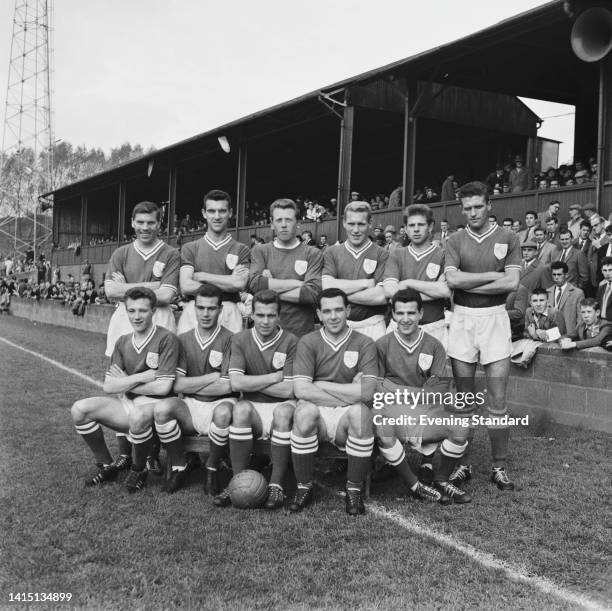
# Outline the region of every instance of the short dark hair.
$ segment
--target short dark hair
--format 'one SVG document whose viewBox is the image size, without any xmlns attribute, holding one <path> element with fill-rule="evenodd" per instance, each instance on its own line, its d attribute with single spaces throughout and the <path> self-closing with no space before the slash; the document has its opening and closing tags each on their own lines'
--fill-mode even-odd
<svg viewBox="0 0 612 611">
<path fill-rule="evenodd" d="M 560 230 L 559 231 L 559 237 L 561 237 L 563 235 L 570 234 L 571 237 L 572 235 L 571 231 L 566 227 L 568 226 L 562 226 Z"/>
<path fill-rule="evenodd" d="M 497 218 L 495 214 L 491 214 L 487 217 L 490 219 L 492 219 L 497 222 Z"/>
<path fill-rule="evenodd" d="M 155 203 L 150 201 L 142 201 L 135 205 L 132 211 L 132 220 L 134 220 L 137 214 L 149 214 L 156 213 L 156 218 L 159 222 L 161 219 L 161 210 L 159 206 Z"/>
<path fill-rule="evenodd" d="M 507 222 L 513 223 L 515 221 L 510 217 L 505 217 L 502 222 L 502 223 Z"/>
<path fill-rule="evenodd" d="M 206 203 L 207 200 L 220 201 L 228 201 L 228 208 L 232 206 L 232 201 L 230 195 L 226 192 L 222 190 L 216 189 L 212 189 L 204 195 L 203 202 L 203 209 L 205 209 Z"/>
<path fill-rule="evenodd" d="M 541 286 L 536 286 L 532 291 L 530 297 L 534 295 L 543 295 L 547 297 L 548 294 L 546 289 Z"/>
<path fill-rule="evenodd" d="M 322 299 L 326 298 L 330 298 L 342 297 L 345 307 L 348 307 L 349 303 L 348 298 L 345 292 L 338 288 L 332 288 L 323 289 L 319 294 L 317 300 L 318 308 L 321 309 Z"/>
<path fill-rule="evenodd" d="M 545 218 L 545 222 L 546 224 L 552 221 L 556 224 L 558 223 L 558 221 L 557 217 L 553 216 L 548 216 Z"/>
<path fill-rule="evenodd" d="M 568 268 L 567 264 L 563 261 L 556 261 L 551 264 L 551 271 L 558 269 L 561 269 L 566 275 L 568 272 Z"/>
<path fill-rule="evenodd" d="M 525 212 L 525 218 L 528 215 L 533 215 L 536 219 L 537 217 L 537 212 L 533 210 L 529 210 Z"/>
<path fill-rule="evenodd" d="M 292 209 L 295 213 L 297 219 L 298 213 L 298 207 L 296 203 L 292 199 L 286 198 L 280 198 L 273 201 L 269 208 L 270 218 L 274 217 L 273 216 L 273 211 L 276 209 Z"/>
<path fill-rule="evenodd" d="M 476 196 L 483 196 L 485 203 L 489 203 L 489 190 L 488 186 L 484 183 L 479 181 L 472 181 L 465 184 L 459 188 L 458 192 L 458 196 L 460 200 L 466 198 Z"/>
<path fill-rule="evenodd" d="M 605 257 L 604 257 L 601 263 L 601 267 L 602 269 L 604 265 L 612 265 L 612 257 L 607 256 Z"/>
<path fill-rule="evenodd" d="M 546 233 L 545 229 L 543 227 L 539 226 L 534 229 L 534 234 L 539 231 L 543 232 L 541 233 Z"/>
<path fill-rule="evenodd" d="M 579 307 L 591 307 L 595 309 L 596 310 L 601 310 L 599 302 L 596 299 L 592 298 L 583 298 L 579 303 Z"/>
<path fill-rule="evenodd" d="M 590 221 L 585 221 L 587 220 L 583 221 L 582 221 L 579 226 L 580 228 L 585 227 L 589 229 L 590 231 L 591 227 Z"/>
<path fill-rule="evenodd" d="M 264 305 L 277 304 L 277 314 L 280 314 L 281 308 L 281 301 L 279 295 L 275 292 L 269 289 L 265 289 L 259 291 L 254 294 L 252 306 L 254 311 L 256 303 L 266 304 Z"/>
<path fill-rule="evenodd" d="M 396 292 L 391 301 L 393 311 L 395 311 L 395 305 L 397 302 L 406 303 L 416 301 L 418 310 L 421 311 L 423 307 L 423 303 L 422 298 L 419 292 L 413 289 L 407 288 L 408 289 L 403 289 Z"/>
<path fill-rule="evenodd" d="M 417 215 L 425 217 L 427 224 L 430 225 L 434 223 L 434 219 L 432 210 L 428 205 L 422 204 L 412 204 L 406 208 L 405 216 L 406 220 L 411 216 L 417 216 Z"/>
<path fill-rule="evenodd" d="M 145 287 L 137 286 L 138 287 L 133 287 L 127 290 L 124 296 L 124 301 L 130 300 L 147 299 L 149 300 L 152 309 L 156 307 L 157 303 L 157 299 L 155 293 L 150 289 Z"/>
<path fill-rule="evenodd" d="M 203 297 L 207 298 L 216 297 L 218 301 L 218 305 L 221 306 L 222 300 L 222 292 L 220 288 L 212 284 L 208 283 L 203 283 L 199 288 L 195 296 Z"/>
</svg>

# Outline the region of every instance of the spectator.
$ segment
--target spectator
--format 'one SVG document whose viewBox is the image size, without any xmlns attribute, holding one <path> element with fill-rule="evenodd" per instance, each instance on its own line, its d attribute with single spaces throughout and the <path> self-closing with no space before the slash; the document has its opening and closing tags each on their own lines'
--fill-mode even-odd
<svg viewBox="0 0 612 611">
<path fill-rule="evenodd" d="M 537 226 L 537 212 L 530 210 L 525 213 L 525 220 L 526 228 L 519 233 L 519 238 L 522 244 L 528 241 L 534 241 L 535 237 L 534 233 Z"/>
<path fill-rule="evenodd" d="M 508 231 L 512 231 L 513 219 L 509 217 L 507 217 L 503 219 L 502 224 L 502 228 L 508 230 Z"/>
<path fill-rule="evenodd" d="M 590 235 L 591 241 L 591 246 L 589 255 L 592 285 L 596 288 L 603 278 L 601 275 L 601 265 L 604 258 L 608 256 L 608 252 L 611 251 L 610 244 L 612 240 L 612 231 L 611 226 L 605 227 L 605 222 L 603 218 L 597 215 L 591 216 L 591 224 L 592 230 Z"/>
<path fill-rule="evenodd" d="M 301 237 L 303 243 L 308 246 L 312 246 L 316 248 L 316 245 L 313 240 L 313 236 L 311 231 L 310 230 L 306 230 L 302 232 Z"/>
<path fill-rule="evenodd" d="M 11 256 L 7 255 L 4 262 L 5 274 L 7 276 L 8 276 L 12 273 L 13 267 L 13 260 Z"/>
<path fill-rule="evenodd" d="M 392 208 L 401 207 L 402 205 L 403 187 L 400 185 L 394 189 L 391 193 L 389 197 L 389 207 Z"/>
<path fill-rule="evenodd" d="M 527 171 L 523 164 L 521 156 L 515 156 L 515 167 L 510 172 L 508 182 L 510 191 L 514 193 L 524 191 L 529 188 L 529 176 Z"/>
<path fill-rule="evenodd" d="M 497 219 L 496 215 L 492 214 L 488 218 L 491 229 L 492 228 L 497 227 Z"/>
<path fill-rule="evenodd" d="M 546 267 L 541 263 L 537 257 L 537 243 L 529 241 L 521 245 L 523 261 L 520 276 L 520 283 L 525 286 L 530 293 L 537 287 L 542 287 L 542 280 L 549 274 L 546 274 Z"/>
<path fill-rule="evenodd" d="M 580 204 L 575 203 L 569 206 L 569 220 L 567 226 L 572 235 L 572 239 L 577 239 L 580 232 L 580 225 L 584 218 L 582 215 L 582 209 Z"/>
<path fill-rule="evenodd" d="M 589 221 L 583 221 L 580 223 L 579 234 L 578 236 L 573 242 L 574 247 L 584 253 L 587 257 L 590 250 L 591 242 L 589 237 L 591 230 L 591 226 Z"/>
<path fill-rule="evenodd" d="M 560 207 L 560 202 L 555 200 L 550 202 L 546 211 L 544 211 L 538 214 L 538 222 L 539 226 L 544 227 L 546 226 L 546 220 L 552 217 L 557 219 Z"/>
<path fill-rule="evenodd" d="M 601 318 L 610 322 L 612 322 L 612 257 L 605 257 L 602 262 L 601 271 L 603 278 L 602 284 L 598 287 L 596 298 L 600 306 L 600 310 Z"/>
<path fill-rule="evenodd" d="M 563 227 L 559 234 L 559 239 L 560 249 L 556 254 L 553 260 L 562 261 L 566 263 L 568 267 L 567 281 L 583 290 L 583 292 L 587 291 L 589 286 L 589 265 L 585 254 L 572 246 L 572 238 L 569 229 Z"/>
<path fill-rule="evenodd" d="M 400 246 L 395 239 L 396 235 L 396 230 L 393 225 L 389 225 L 385 227 L 384 234 L 385 243 L 384 247 L 387 251 L 391 252 Z"/>
<path fill-rule="evenodd" d="M 512 225 L 512 230 L 515 234 L 519 235 L 521 232 L 522 228 L 520 219 L 516 219 L 518 220 L 513 220 Z"/>
<path fill-rule="evenodd" d="M 318 248 L 324 253 L 328 246 L 327 238 L 326 234 L 322 234 L 319 238 Z"/>
<path fill-rule="evenodd" d="M 600 316 L 600 308 L 598 302 L 592 298 L 583 298 L 579 304 L 580 322 L 575 330 L 571 332 L 568 331 L 567 337 L 564 337 L 559 340 L 560 347 L 565 350 L 574 349 L 583 349 L 595 347 L 605 347 L 605 342 L 609 341 L 609 337 L 612 333 L 612 324 L 606 320 L 602 320 Z"/>
<path fill-rule="evenodd" d="M 105 293 L 104 284 L 105 283 L 101 283 L 98 288 L 97 291 L 97 296 L 95 299 L 95 304 L 100 305 L 109 305 L 110 303 L 107 298 Z"/>
<path fill-rule="evenodd" d="M 403 225 L 401 226 L 400 227 L 400 234 L 399 241 L 398 241 L 401 247 L 406 247 L 410 243 L 410 239 L 406 231 L 406 227 Z"/>
<path fill-rule="evenodd" d="M 519 283 L 517 290 L 508 293 L 506 300 L 505 306 L 510 322 L 511 328 L 512 342 L 521 339 L 523 335 L 525 320 L 525 315 L 528 303 L 528 291 L 526 287 Z"/>
<path fill-rule="evenodd" d="M 440 231 L 433 234 L 433 242 L 437 243 L 440 247 L 444 249 L 446 247 L 446 243 L 448 239 L 453 232 L 449 228 L 449 224 L 447 220 L 443 219 L 440 223 Z"/>
<path fill-rule="evenodd" d="M 546 237 L 547 241 L 553 244 L 557 247 L 561 246 L 560 245 L 559 238 L 559 226 L 558 221 L 556 217 L 549 217 L 545 220 L 546 232 Z"/>
<path fill-rule="evenodd" d="M 449 174 L 446 178 L 443 183 L 441 189 L 441 201 L 454 201 L 455 199 L 454 174 Z"/>
<path fill-rule="evenodd" d="M 580 308 L 579 303 L 584 298 L 584 294 L 582 290 L 567 282 L 567 278 L 568 268 L 566 262 L 556 261 L 551 264 L 551 272 L 553 284 L 548 290 L 548 304 L 561 312 L 563 316 L 568 335 L 573 335 L 580 321 Z"/>
<path fill-rule="evenodd" d="M 492 194 L 495 189 L 499 189 L 501 193 L 504 183 L 508 183 L 508 176 L 504 172 L 503 166 L 500 164 L 498 164 L 495 171 L 491 173 L 486 177 L 485 182 L 488 186 Z"/>
<path fill-rule="evenodd" d="M 424 203 L 428 204 L 440 201 L 440 199 L 437 193 L 436 193 L 432 187 L 427 187 L 426 185 L 425 190 L 425 194 Z"/>
</svg>

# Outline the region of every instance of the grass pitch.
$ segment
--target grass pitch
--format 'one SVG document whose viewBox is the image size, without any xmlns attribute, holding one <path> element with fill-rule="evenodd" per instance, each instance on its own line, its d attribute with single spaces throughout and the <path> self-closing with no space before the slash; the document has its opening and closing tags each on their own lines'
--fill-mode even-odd
<svg viewBox="0 0 612 611">
<path fill-rule="evenodd" d="M 1 520 L 0 608 L 24 608 L 23 603 L 9 603 L 10 592 L 72 592 L 70 607 L 116 609 L 200 608 L 211 609 L 403 608 L 566 609 L 577 607 L 560 596 L 508 577 L 508 572 L 492 569 L 453 548 L 407 530 L 384 516 L 385 508 L 509 563 L 525 575 L 547 578 L 564 590 L 585 595 L 603 607 L 612 606 L 612 534 L 610 476 L 612 465 L 611 436 L 547 424 L 513 431 L 509 472 L 519 487 L 514 493 L 500 493 L 488 480 L 488 439 L 478 430 L 472 455 L 477 472 L 467 488 L 474 497 L 472 505 L 444 507 L 410 501 L 398 479 L 372 486 L 373 499 L 384 511 L 354 519 L 344 514 L 343 501 L 333 492 L 340 480 L 329 479 L 317 491 L 317 502 L 303 514 L 215 508 L 201 490 L 202 473 L 193 473 L 187 488 L 170 497 L 162 492 L 160 479 L 151 477 L 144 493 L 130 496 L 118 482 L 99 489 L 83 489 L 83 480 L 93 467 L 92 457 L 71 426 L 69 407 L 75 399 L 100 393 L 93 385 L 0 341 Z M 3 316 L 0 320 L 0 336 L 101 381 L 105 368 L 103 336 Z M 109 445 L 114 449 L 114 436 L 108 435 Z"/>
</svg>

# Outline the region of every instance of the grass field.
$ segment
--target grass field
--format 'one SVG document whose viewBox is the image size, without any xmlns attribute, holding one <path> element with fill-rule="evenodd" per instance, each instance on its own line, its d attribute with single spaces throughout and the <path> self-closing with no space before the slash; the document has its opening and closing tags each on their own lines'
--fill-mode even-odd
<svg viewBox="0 0 612 611">
<path fill-rule="evenodd" d="M 10 592 L 71 592 L 73 600 L 63 608 L 128 609 L 194 608 L 217 609 L 254 608 L 366 608 L 395 609 L 418 608 L 573 609 L 581 606 L 612 607 L 612 527 L 611 508 L 612 439 L 607 435 L 545 423 L 514 431 L 509 472 L 519 485 L 515 493 L 501 493 L 488 482 L 488 441 L 479 430 L 472 452 L 477 474 L 467 488 L 475 496 L 472 505 L 444 507 L 409 501 L 397 479 L 373 486 L 370 513 L 357 519 L 346 516 L 335 479 L 323 480 L 313 507 L 299 515 L 261 510 L 216 509 L 201 490 L 202 473 L 193 473 L 187 488 L 170 497 L 162 492 L 160 479 L 151 477 L 144 493 L 130 496 L 119 483 L 95 490 L 82 488 L 83 477 L 94 467 L 91 456 L 71 425 L 69 407 L 75 399 L 100 393 L 94 385 L 0 340 L 1 529 L 0 608 L 24 608 L 23 603 L 9 603 Z M 1 316 L 0 337 L 55 360 L 99 381 L 104 369 L 103 336 Z"/>
</svg>

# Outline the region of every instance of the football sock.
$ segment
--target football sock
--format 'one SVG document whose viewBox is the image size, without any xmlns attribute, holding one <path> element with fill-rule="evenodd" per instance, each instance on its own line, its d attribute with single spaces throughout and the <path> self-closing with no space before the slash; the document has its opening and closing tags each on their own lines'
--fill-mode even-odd
<svg viewBox="0 0 612 611">
<path fill-rule="evenodd" d="M 229 426 L 229 436 L 230 458 L 234 475 L 248 468 L 248 466 L 253 446 L 253 435 L 251 427 L 243 427 Z"/>
<path fill-rule="evenodd" d="M 363 482 L 366 480 L 371 468 L 371 457 L 374 445 L 374 437 L 366 439 L 360 439 L 349 435 L 346 444 L 346 451 L 348 459 L 347 480 L 351 482 Z"/>
<path fill-rule="evenodd" d="M 291 455 L 291 435 L 290 431 L 279 431 L 273 430 L 271 438 L 271 457 L 273 469 L 270 480 L 270 484 L 282 486 L 283 481 Z"/>
<path fill-rule="evenodd" d="M 488 431 L 491 445 L 491 449 L 493 464 L 494 467 L 500 467 L 504 466 L 508 455 L 509 433 L 509 428 L 489 428 Z"/>
<path fill-rule="evenodd" d="M 76 431 L 88 445 L 94 455 L 96 462 L 104 465 L 108 465 L 113 461 L 105 442 L 103 432 L 101 427 L 96 421 L 91 421 L 80 425 L 75 425 Z"/>
<path fill-rule="evenodd" d="M 184 447 L 180 428 L 178 424 L 177 420 L 173 419 L 165 423 L 155 423 L 155 428 L 157 432 L 158 436 L 166 451 L 169 461 L 174 469 L 177 467 L 185 467 L 185 462 Z"/>
<path fill-rule="evenodd" d="M 292 432 L 290 433 L 291 454 L 296 481 L 303 487 L 311 483 L 313 476 L 315 456 L 318 450 L 318 439 L 316 434 L 308 437 L 301 437 Z"/>
<path fill-rule="evenodd" d="M 412 470 L 408 462 L 403 446 L 399 440 L 397 440 L 392 448 L 380 448 L 381 454 L 390 465 L 396 468 L 401 476 L 411 489 L 414 489 L 419 480 Z"/>
<path fill-rule="evenodd" d="M 131 457 L 132 453 L 132 445 L 129 440 L 126 434 L 122 433 L 116 433 L 116 437 L 117 441 L 119 454 L 122 455 Z"/>
<path fill-rule="evenodd" d="M 210 449 L 206 464 L 206 468 L 209 469 L 216 470 L 220 459 L 224 456 L 228 446 L 229 440 L 229 427 L 221 428 L 212 422 L 209 428 L 208 435 L 210 442 Z"/>
<path fill-rule="evenodd" d="M 434 482 L 447 482 L 454 468 L 458 461 L 462 456 L 467 446 L 467 441 L 462 444 L 457 444 L 445 438 L 434 454 L 433 459 Z"/>
<path fill-rule="evenodd" d="M 135 433 L 130 430 L 130 436 L 133 446 L 133 459 L 132 470 L 137 471 L 142 471 L 146 465 L 146 459 L 150 454 L 151 442 L 153 434 L 153 429 L 150 427 L 141 433 Z"/>
<path fill-rule="evenodd" d="M 148 457 L 159 458 L 159 455 L 161 447 L 160 440 L 154 428 L 152 432 L 151 444 L 150 444 Z"/>
</svg>

